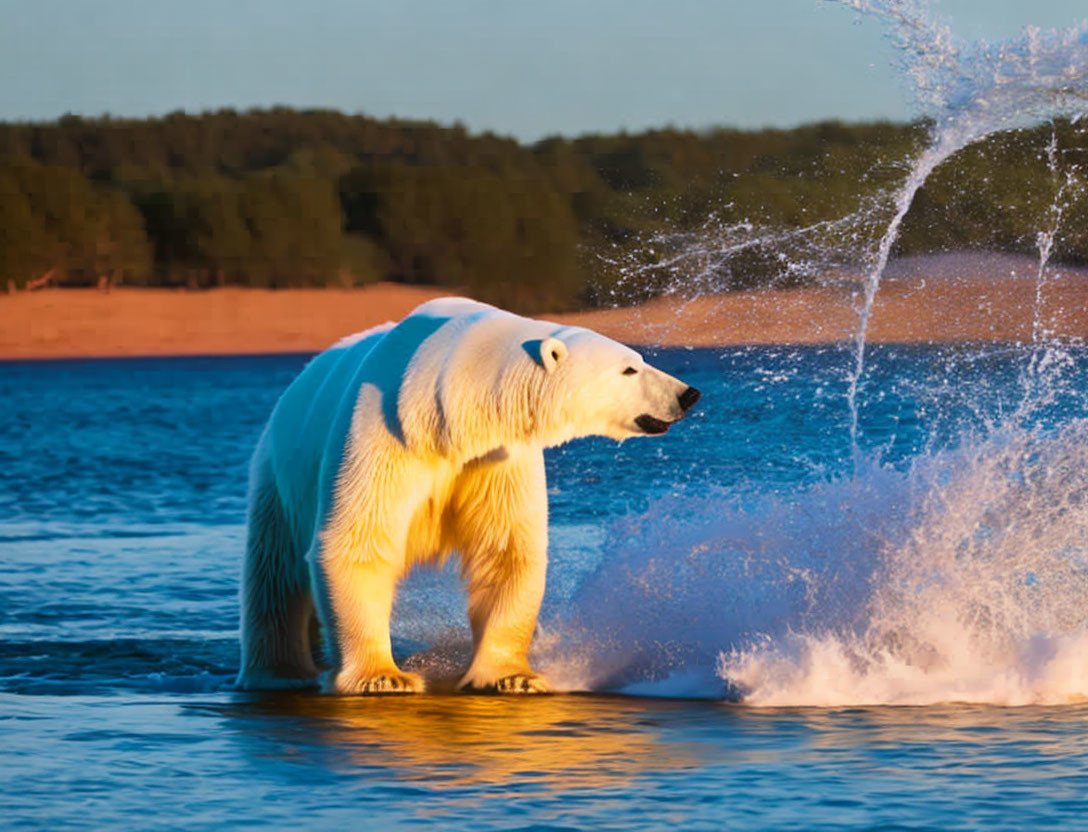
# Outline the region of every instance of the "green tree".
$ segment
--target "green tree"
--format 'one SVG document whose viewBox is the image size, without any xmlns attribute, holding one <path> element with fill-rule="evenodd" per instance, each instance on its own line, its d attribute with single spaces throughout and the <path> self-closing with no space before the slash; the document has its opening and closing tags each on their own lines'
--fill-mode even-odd
<svg viewBox="0 0 1088 832">
<path fill-rule="evenodd" d="M 43 226 L 34 215 L 27 199 L 11 176 L 0 170 L 0 288 L 11 286 L 21 288 L 31 281 L 40 277 L 52 268 L 54 253 L 58 248 L 57 240 L 50 238 Z"/>
<path fill-rule="evenodd" d="M 576 257 L 578 234 L 570 204 L 542 178 L 503 177 L 484 168 L 453 168 L 396 164 L 356 168 L 341 180 L 341 196 L 349 232 L 374 236 L 389 254 L 395 279 L 407 282 L 436 284 L 456 288 L 490 301 L 516 308 L 554 309 L 570 306 L 581 289 Z"/>
<path fill-rule="evenodd" d="M 277 287 L 325 284 L 336 279 L 342 258 L 341 221 L 340 206 L 331 183 L 321 179 L 277 173 L 259 174 L 247 178 L 241 197 L 241 212 L 253 241 L 250 266 L 252 274 L 262 276 L 266 285 Z"/>
</svg>

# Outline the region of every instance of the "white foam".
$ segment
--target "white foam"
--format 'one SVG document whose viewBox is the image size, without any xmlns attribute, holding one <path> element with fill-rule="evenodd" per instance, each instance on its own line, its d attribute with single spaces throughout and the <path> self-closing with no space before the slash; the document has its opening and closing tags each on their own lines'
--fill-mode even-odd
<svg viewBox="0 0 1088 832">
<path fill-rule="evenodd" d="M 1088 422 L 1078 421 L 1053 434 L 1012 428 L 948 451 L 919 457 L 907 472 L 869 463 L 853 478 L 811 486 L 797 496 L 669 497 L 616 527 L 598 572 L 586 582 L 562 620 L 552 623 L 540 646 L 544 668 L 563 689 L 614 689 L 646 695 L 732 697 L 759 706 L 910 704 L 961 701 L 1013 705 L 1066 702 L 1088 697 Z"/>
<path fill-rule="evenodd" d="M 792 633 L 770 642 L 731 648 L 720 656 L 719 672 L 739 687 L 750 703 L 770 705 L 920 704 L 947 701 L 985 702 L 1008 705 L 1066 702 L 1088 696 L 1088 475 L 1088 427 L 1080 421 L 1053 435 L 1039 436 L 1023 431 L 1008 431 L 987 442 L 919 461 L 911 472 L 912 494 L 901 539 L 881 547 L 864 617 L 854 627 L 828 620 L 826 629 Z"/>
</svg>

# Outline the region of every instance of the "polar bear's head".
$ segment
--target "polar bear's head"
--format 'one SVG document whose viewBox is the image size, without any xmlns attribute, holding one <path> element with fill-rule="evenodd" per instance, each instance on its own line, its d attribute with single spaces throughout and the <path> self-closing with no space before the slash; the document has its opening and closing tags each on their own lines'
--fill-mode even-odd
<svg viewBox="0 0 1088 832">
<path fill-rule="evenodd" d="M 545 375 L 542 391 L 546 400 L 555 406 L 548 409 L 548 445 L 580 436 L 598 435 L 620 440 L 640 436 L 664 434 L 671 424 L 682 418 L 701 396 L 698 390 L 650 365 L 634 350 L 593 331 L 565 326 L 544 339 L 526 345 L 527 350 L 536 350 L 538 365 Z"/>
</svg>

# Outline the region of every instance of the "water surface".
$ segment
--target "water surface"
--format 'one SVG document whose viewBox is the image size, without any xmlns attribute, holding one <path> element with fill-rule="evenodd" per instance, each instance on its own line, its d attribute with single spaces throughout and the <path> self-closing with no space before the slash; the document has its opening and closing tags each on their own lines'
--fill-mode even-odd
<svg viewBox="0 0 1088 832">
<path fill-rule="evenodd" d="M 1077 350 L 1060 353 L 1061 370 L 1032 375 L 1030 350 L 964 346 L 874 348 L 860 399 L 860 458 L 851 447 L 845 394 L 851 355 L 836 347 L 661 351 L 652 360 L 705 391 L 698 412 L 657 441 L 580 441 L 547 453 L 553 546 L 536 661 L 572 693 L 527 700 L 433 695 L 405 699 L 243 694 L 230 689 L 237 666 L 237 578 L 243 549 L 246 459 L 272 405 L 307 356 L 7 363 L 0 366 L 0 675 L 0 788 L 9 825 L 101 828 L 331 827 L 540 828 L 1006 828 L 1078 826 L 1088 806 L 1088 712 L 1080 648 L 1088 611 L 1084 418 L 1088 364 Z M 457 578 L 450 572 L 413 575 L 397 607 L 397 654 L 434 673 L 461 662 L 468 636 Z M 919 612 L 940 611 L 940 627 Z"/>
</svg>

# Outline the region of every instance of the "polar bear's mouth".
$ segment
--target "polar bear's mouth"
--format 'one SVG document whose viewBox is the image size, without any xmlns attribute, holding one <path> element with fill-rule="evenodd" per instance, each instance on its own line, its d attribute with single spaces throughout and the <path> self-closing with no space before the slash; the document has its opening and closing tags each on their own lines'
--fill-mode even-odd
<svg viewBox="0 0 1088 832">
<path fill-rule="evenodd" d="M 642 429 L 644 433 L 655 435 L 664 433 L 669 429 L 670 423 L 659 419 L 648 414 L 642 414 L 635 419 L 635 423 Z"/>
</svg>

